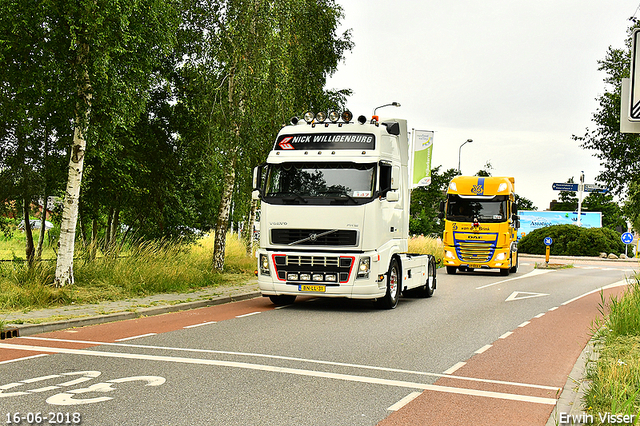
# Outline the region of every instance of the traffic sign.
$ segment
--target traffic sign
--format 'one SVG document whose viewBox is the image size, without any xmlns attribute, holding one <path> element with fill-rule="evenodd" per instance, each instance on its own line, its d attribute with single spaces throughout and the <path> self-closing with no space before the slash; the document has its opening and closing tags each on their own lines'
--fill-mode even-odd
<svg viewBox="0 0 640 426">
<path fill-rule="evenodd" d="M 547 247 L 548 246 L 552 245 L 553 241 L 551 237 L 548 237 L 544 238 L 544 243 Z"/>
<path fill-rule="evenodd" d="M 640 38 L 640 30 L 636 29 L 632 35 L 632 46 L 630 83 L 630 101 L 628 107 L 628 113 L 629 121 L 640 121 L 640 44 L 639 46 Z"/>
<path fill-rule="evenodd" d="M 630 244 L 632 243 L 634 238 L 632 233 L 628 232 L 626 232 L 621 235 L 621 241 L 625 244 Z"/>
<path fill-rule="evenodd" d="M 576 183 L 554 183 L 552 184 L 552 188 L 553 190 L 564 191 L 569 191 L 574 192 L 578 191 L 578 184 Z"/>
<path fill-rule="evenodd" d="M 608 192 L 608 188 L 595 184 L 584 184 L 584 191 L 587 192 L 593 192 L 604 193 Z"/>
</svg>

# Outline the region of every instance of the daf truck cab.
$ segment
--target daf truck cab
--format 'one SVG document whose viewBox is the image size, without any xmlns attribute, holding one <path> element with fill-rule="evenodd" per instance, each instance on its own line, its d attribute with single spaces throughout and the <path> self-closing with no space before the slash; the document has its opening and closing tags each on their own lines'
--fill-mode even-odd
<svg viewBox="0 0 640 426">
<path fill-rule="evenodd" d="M 440 217 L 445 219 L 445 228 L 443 236 L 444 250 L 444 263 L 448 274 L 454 274 L 458 271 L 472 271 L 476 269 L 498 269 L 503 276 L 516 272 L 518 267 L 517 232 L 519 225 L 518 209 L 515 199 L 515 179 L 511 177 L 456 176 L 450 183 L 447 192 L 446 202 L 440 204 Z"/>
<path fill-rule="evenodd" d="M 403 119 L 369 120 L 361 115 L 355 123 L 350 112 L 305 114 L 304 120 L 292 119 L 291 124 L 281 128 L 265 164 L 254 169 L 254 198 L 260 200 L 261 209 L 257 275 L 261 292 L 277 305 L 293 303 L 297 296 L 338 297 L 374 300 L 381 308 L 395 308 L 402 293 L 411 290 L 424 297 L 430 297 L 436 287 L 436 266 L 434 256 L 408 253 L 409 200 L 407 123 Z"/>
</svg>

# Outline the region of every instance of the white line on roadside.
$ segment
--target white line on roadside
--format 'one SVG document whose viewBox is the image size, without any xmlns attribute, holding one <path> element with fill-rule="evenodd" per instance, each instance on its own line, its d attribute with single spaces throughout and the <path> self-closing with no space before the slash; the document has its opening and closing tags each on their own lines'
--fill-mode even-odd
<svg viewBox="0 0 640 426">
<path fill-rule="evenodd" d="M 117 339 L 114 341 L 119 342 L 126 341 L 140 338 L 153 336 L 157 334 L 158 333 L 148 333 L 146 334 L 138 335 L 125 338 Z"/>
<path fill-rule="evenodd" d="M 541 275 L 547 273 L 552 272 L 555 270 L 545 269 L 534 269 L 534 270 L 524 275 L 511 278 L 482 286 L 475 288 L 478 290 L 490 287 L 496 285 L 515 280 L 532 277 L 532 276 Z"/>
<path fill-rule="evenodd" d="M 452 374 L 460 368 L 467 364 L 465 363 L 467 362 L 458 362 L 448 369 L 443 372 L 443 374 L 449 375 Z"/>
<path fill-rule="evenodd" d="M 390 411 L 397 411 L 419 396 L 421 395 L 421 392 L 413 392 L 408 395 L 388 408 L 387 410 Z"/>
<path fill-rule="evenodd" d="M 283 360 L 323 365 L 327 365 L 378 371 L 417 375 L 433 377 L 445 377 L 458 380 L 497 384 L 557 391 L 562 389 L 557 387 L 506 381 L 494 380 L 460 376 L 454 376 L 445 374 L 399 369 L 357 364 L 328 361 L 308 359 L 293 357 L 263 354 L 202 349 L 156 346 L 125 343 L 119 343 L 50 338 L 30 336 L 25 336 L 20 339 L 57 342 L 86 344 L 136 348 L 143 349 L 168 350 L 173 351 L 225 355 L 255 357 L 258 358 Z"/>
<path fill-rule="evenodd" d="M 561 304 L 564 306 L 568 304 L 578 300 L 586 296 L 603 291 L 609 289 L 621 286 L 625 286 L 628 284 L 627 280 L 622 280 L 599 288 L 586 293 L 569 300 Z"/>
<path fill-rule="evenodd" d="M 541 313 L 537 315 L 533 318 L 540 318 L 546 314 L 547 313 Z"/>
<path fill-rule="evenodd" d="M 492 347 L 492 345 L 488 344 L 490 345 L 486 345 L 474 352 L 477 354 L 480 354 L 486 351 Z"/>
<path fill-rule="evenodd" d="M 218 360 L 136 354 L 115 352 L 106 352 L 91 350 L 47 347 L 0 343 L 0 348 L 79 355 L 110 358 L 155 361 L 237 368 L 260 371 L 289 374 L 310 377 L 314 377 L 355 382 L 426 390 L 456 394 L 477 396 L 498 399 L 529 402 L 550 405 L 556 405 L 556 399 L 478 390 L 452 387 L 413 382 L 327 372 L 311 370 L 306 370 L 265 365 Z"/>
<path fill-rule="evenodd" d="M 185 329 L 187 329 L 194 328 L 207 325 L 215 324 L 218 322 L 214 321 L 208 321 L 210 322 L 205 322 L 191 325 L 187 326 L 182 327 Z"/>
<path fill-rule="evenodd" d="M 508 337 L 514 333 L 510 331 L 508 332 L 507 332 L 500 336 L 499 339 L 504 339 Z"/>
<path fill-rule="evenodd" d="M 524 322 L 517 327 L 521 328 L 524 327 L 529 324 L 530 324 L 530 321 L 526 321 Z"/>
<path fill-rule="evenodd" d="M 551 308 L 548 310 L 549 312 L 552 311 L 559 309 L 557 308 L 559 307 L 555 307 Z"/>
<path fill-rule="evenodd" d="M 262 313 L 259 311 L 255 312 L 254 312 L 241 315 L 236 316 L 236 318 L 242 318 L 258 314 Z"/>
<path fill-rule="evenodd" d="M 30 356 L 14 359 L 2 361 L 0 361 L 0 365 L 20 361 L 37 358 L 41 357 L 48 356 L 48 354 L 38 354 L 36 355 Z"/>
</svg>

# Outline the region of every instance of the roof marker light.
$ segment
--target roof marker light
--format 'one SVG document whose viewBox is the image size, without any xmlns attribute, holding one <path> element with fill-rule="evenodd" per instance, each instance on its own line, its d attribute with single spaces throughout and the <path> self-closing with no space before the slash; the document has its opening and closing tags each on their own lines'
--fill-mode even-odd
<svg viewBox="0 0 640 426">
<path fill-rule="evenodd" d="M 305 113 L 303 117 L 304 117 L 305 122 L 309 123 L 309 124 L 313 121 L 314 117 L 314 113 L 310 111 L 309 111 Z"/>
<path fill-rule="evenodd" d="M 498 192 L 501 192 L 506 190 L 507 188 L 507 184 L 505 183 L 501 183 L 498 188 Z"/>
</svg>

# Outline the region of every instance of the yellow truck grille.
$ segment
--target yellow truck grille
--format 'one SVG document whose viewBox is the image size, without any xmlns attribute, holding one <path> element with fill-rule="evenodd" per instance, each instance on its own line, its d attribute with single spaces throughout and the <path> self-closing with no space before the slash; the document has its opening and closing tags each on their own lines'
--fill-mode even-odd
<svg viewBox="0 0 640 426">
<path fill-rule="evenodd" d="M 462 262 L 477 263 L 481 263 L 488 262 L 493 256 L 495 249 L 495 244 L 488 242 L 481 242 L 469 241 L 461 242 L 462 241 L 456 243 L 456 249 L 458 257 Z"/>
</svg>

